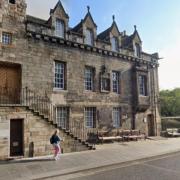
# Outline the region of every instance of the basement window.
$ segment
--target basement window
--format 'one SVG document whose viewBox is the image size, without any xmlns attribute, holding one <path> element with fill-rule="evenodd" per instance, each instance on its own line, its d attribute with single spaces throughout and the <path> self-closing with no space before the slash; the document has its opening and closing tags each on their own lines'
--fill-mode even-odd
<svg viewBox="0 0 180 180">
<path fill-rule="evenodd" d="M 16 0 L 9 0 L 9 3 L 14 4 L 16 4 Z"/>
</svg>

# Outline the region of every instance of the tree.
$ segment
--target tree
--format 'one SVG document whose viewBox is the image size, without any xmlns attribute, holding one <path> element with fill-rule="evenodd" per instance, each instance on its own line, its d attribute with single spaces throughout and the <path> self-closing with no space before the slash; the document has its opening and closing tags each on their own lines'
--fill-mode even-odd
<svg viewBox="0 0 180 180">
<path fill-rule="evenodd" d="M 177 88 L 173 90 L 164 90 L 160 91 L 160 99 L 161 111 L 161 115 L 164 116 L 180 116 L 180 88 Z"/>
</svg>

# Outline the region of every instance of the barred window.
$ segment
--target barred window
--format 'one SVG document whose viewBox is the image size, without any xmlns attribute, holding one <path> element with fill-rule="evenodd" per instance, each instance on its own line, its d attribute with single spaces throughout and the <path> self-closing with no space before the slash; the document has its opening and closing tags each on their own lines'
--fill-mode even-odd
<svg viewBox="0 0 180 180">
<path fill-rule="evenodd" d="M 113 127 L 118 128 L 120 127 L 121 121 L 120 123 L 121 117 L 121 113 L 120 108 L 115 107 L 114 109 L 113 107 L 112 115 L 113 123 Z"/>
<path fill-rule="evenodd" d="M 147 96 L 147 79 L 145 75 L 139 75 L 139 94 L 145 96 Z"/>
<path fill-rule="evenodd" d="M 7 45 L 13 44 L 12 43 L 12 34 L 11 33 L 3 32 L 2 35 L 2 44 Z"/>
<path fill-rule="evenodd" d="M 56 110 L 56 121 L 59 127 L 64 128 L 68 128 L 69 116 L 69 109 L 66 107 L 57 107 Z"/>
<path fill-rule="evenodd" d="M 56 36 L 64 38 L 65 29 L 64 22 L 62 20 L 58 19 L 56 19 L 56 24 L 55 28 Z"/>
<path fill-rule="evenodd" d="M 87 29 L 86 32 L 85 38 L 85 42 L 88 46 L 89 45 L 93 46 L 94 42 L 93 37 L 93 31 L 89 29 Z"/>
<path fill-rule="evenodd" d="M 66 64 L 62 62 L 59 62 L 55 61 L 55 88 L 57 88 L 63 90 L 65 89 L 65 72 Z"/>
<path fill-rule="evenodd" d="M 112 37 L 111 40 L 112 51 L 118 51 L 118 45 L 119 47 L 118 42 L 118 41 L 117 37 Z"/>
<path fill-rule="evenodd" d="M 120 93 L 120 82 L 119 81 L 120 77 L 119 72 L 113 71 L 112 74 L 112 78 L 113 88 L 113 92 L 118 93 Z"/>
<path fill-rule="evenodd" d="M 93 68 L 89 67 L 86 67 L 85 69 L 84 82 L 85 86 L 85 90 L 88 90 L 92 91 L 93 89 L 94 81 L 93 83 L 94 76 L 94 72 Z"/>
<path fill-rule="evenodd" d="M 94 107 L 86 107 L 84 111 L 85 124 L 87 128 L 95 128 L 96 126 L 96 108 Z"/>
</svg>

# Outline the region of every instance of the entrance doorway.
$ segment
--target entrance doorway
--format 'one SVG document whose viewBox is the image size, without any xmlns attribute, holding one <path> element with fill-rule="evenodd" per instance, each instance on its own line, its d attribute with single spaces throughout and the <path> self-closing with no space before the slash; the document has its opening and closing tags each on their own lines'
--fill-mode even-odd
<svg viewBox="0 0 180 180">
<path fill-rule="evenodd" d="M 0 103 L 3 104 L 18 104 L 20 103 L 20 99 L 21 83 L 21 66 L 17 64 L 4 63 L 0 62 L 0 78 L 1 76 L 0 85 Z"/>
<path fill-rule="evenodd" d="M 151 114 L 147 116 L 147 120 L 148 130 L 148 136 L 155 136 L 155 129 L 154 118 L 153 114 Z"/>
<path fill-rule="evenodd" d="M 10 120 L 10 156 L 22 156 L 23 154 L 23 119 L 14 119 Z"/>
</svg>

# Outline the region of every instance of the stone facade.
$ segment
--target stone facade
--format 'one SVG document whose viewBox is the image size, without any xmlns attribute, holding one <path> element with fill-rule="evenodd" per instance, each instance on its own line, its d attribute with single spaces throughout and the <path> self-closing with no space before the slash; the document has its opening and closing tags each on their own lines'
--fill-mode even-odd
<svg viewBox="0 0 180 180">
<path fill-rule="evenodd" d="M 135 26 L 134 33 L 129 36 L 119 31 L 114 18 L 110 28 L 98 35 L 97 34 L 97 26 L 94 21 L 88 8 L 88 12 L 85 17 L 78 25 L 73 28 L 68 27 L 69 17 L 60 2 L 50 11 L 50 17 L 47 21 L 41 19 L 26 15 L 26 4 L 24 0 L 16 0 L 14 5 L 5 0 L 0 1 L 0 34 L 1 38 L 0 49 L 0 66 L 6 66 L 6 64 L 18 64 L 21 68 L 21 88 L 27 87 L 38 94 L 42 95 L 46 94 L 50 99 L 54 107 L 69 107 L 69 118 L 68 122 L 79 122 L 82 128 L 85 124 L 84 107 L 96 107 L 96 130 L 101 130 L 116 131 L 119 129 L 138 129 L 150 135 L 150 128 L 153 128 L 154 135 L 159 135 L 161 129 L 160 124 L 161 122 L 158 107 L 158 54 L 147 54 L 142 51 L 142 43 Z M 37 118 L 25 111 L 14 109 L 6 107 L 6 113 L 0 112 L 0 128 L 1 132 L 0 143 L 2 154 L 7 157 L 10 130 L 9 125 L 9 120 L 19 118 L 24 119 L 24 153 L 27 157 L 29 152 L 28 148 L 30 142 L 35 142 L 35 147 L 34 151 L 35 155 L 50 154 L 49 137 L 55 127 Z M 66 84 L 64 90 L 60 89 L 54 88 L 55 70 L 55 61 L 65 63 L 65 75 L 64 80 Z M 85 67 L 90 67 L 94 70 L 93 87 L 93 91 L 86 91 L 84 87 Z M 120 126 L 116 128 L 113 127 L 113 121 L 112 114 L 113 108 L 120 108 Z M 113 92 L 112 74 L 114 71 L 120 73 L 119 84 L 119 93 Z M 56 36 L 56 20 L 58 17 L 64 24 L 64 38 Z M 146 79 L 145 87 L 147 92 L 144 96 L 140 95 L 139 88 L 139 75 L 143 75 Z M 101 76 L 104 76 L 110 80 L 110 89 L 107 91 L 101 91 L 102 82 Z M 91 28 L 93 44 L 89 46 L 86 42 L 86 30 Z M 3 44 L 3 32 L 9 33 L 12 38 L 10 44 Z M 117 51 L 112 50 L 113 46 L 111 40 L 115 36 L 118 42 Z M 137 43 L 140 49 L 140 56 L 137 56 L 136 48 Z M 70 148 L 72 144 L 70 139 L 67 141 Z M 66 145 L 66 152 L 72 151 Z M 43 138 L 36 139 L 39 135 Z M 153 120 L 153 124 L 148 122 Z M 6 136 L 2 136 L 5 132 Z M 16 115 L 11 117 L 11 114 Z"/>
</svg>

